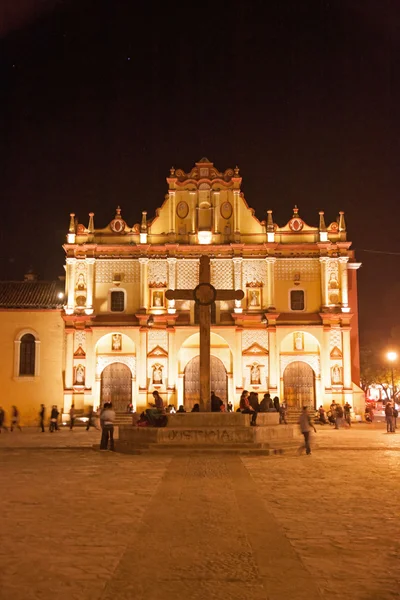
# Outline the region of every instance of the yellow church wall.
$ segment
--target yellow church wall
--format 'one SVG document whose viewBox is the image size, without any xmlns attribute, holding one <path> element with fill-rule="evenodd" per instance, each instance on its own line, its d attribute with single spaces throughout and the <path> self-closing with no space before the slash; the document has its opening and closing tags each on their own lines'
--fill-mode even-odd
<svg viewBox="0 0 400 600">
<path fill-rule="evenodd" d="M 126 304 L 124 313 L 133 314 L 139 310 L 140 306 L 140 284 L 127 283 L 116 286 L 112 284 L 104 283 L 96 283 L 94 290 L 94 299 L 93 301 L 95 313 L 110 313 L 109 295 L 111 290 L 120 291 L 126 291 L 126 296 L 125 300 Z"/>
<path fill-rule="evenodd" d="M 291 311 L 290 306 L 290 290 L 305 290 L 305 310 L 301 312 L 319 313 L 321 309 L 321 285 L 319 281 L 309 282 L 301 282 L 301 286 L 295 286 L 293 282 L 289 281 L 279 281 L 275 280 L 275 307 L 278 312 L 293 312 L 293 314 L 301 311 Z"/>
<path fill-rule="evenodd" d="M 0 312 L 0 354 L 2 358 L 0 362 L 0 371 L 1 393 L 0 404 L 6 412 L 6 426 L 10 423 L 11 406 L 16 405 L 20 412 L 22 426 L 38 426 L 38 413 L 42 402 L 46 407 L 46 419 L 49 418 L 51 406 L 55 404 L 61 409 L 63 401 L 63 347 L 64 325 L 60 311 L 36 311 L 8 310 Z M 16 377 L 14 372 L 15 350 L 14 342 L 21 331 L 27 329 L 37 334 L 37 338 L 40 342 L 39 375 L 35 377 Z"/>
<path fill-rule="evenodd" d="M 293 352 L 298 353 L 302 351 L 307 352 L 319 353 L 320 349 L 317 339 L 312 334 L 305 332 L 300 328 L 298 329 L 293 329 L 289 334 L 285 336 L 281 343 L 280 348 L 280 352 L 293 353 Z M 295 346 L 295 337 L 298 333 L 302 337 L 303 347 Z"/>
</svg>

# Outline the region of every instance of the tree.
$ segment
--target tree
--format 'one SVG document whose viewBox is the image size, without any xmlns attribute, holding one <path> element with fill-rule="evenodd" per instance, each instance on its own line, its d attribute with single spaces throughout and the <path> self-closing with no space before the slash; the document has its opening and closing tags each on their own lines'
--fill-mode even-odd
<svg viewBox="0 0 400 600">
<path fill-rule="evenodd" d="M 392 371 L 391 367 L 385 359 L 385 354 L 377 348 L 371 345 L 361 346 L 360 353 L 360 368 L 361 366 L 360 380 L 361 388 L 366 392 L 371 385 L 381 385 L 387 399 L 391 398 L 389 392 L 392 385 Z M 400 394 L 400 372 L 398 366 L 394 366 L 394 398 L 398 399 Z"/>
</svg>

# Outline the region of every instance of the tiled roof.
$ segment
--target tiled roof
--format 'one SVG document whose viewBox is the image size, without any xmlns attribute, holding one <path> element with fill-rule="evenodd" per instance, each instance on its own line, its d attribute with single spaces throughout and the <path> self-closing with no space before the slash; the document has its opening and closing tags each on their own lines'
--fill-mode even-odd
<svg viewBox="0 0 400 600">
<path fill-rule="evenodd" d="M 46 282 L 42 281 L 24 281 L 20 282 L 8 281 L 2 281 L 0 284 L 0 309 L 8 308 L 12 309 L 61 309 L 64 303 L 64 297 L 61 298 L 57 296 L 65 291 L 63 282 L 59 281 Z"/>
</svg>

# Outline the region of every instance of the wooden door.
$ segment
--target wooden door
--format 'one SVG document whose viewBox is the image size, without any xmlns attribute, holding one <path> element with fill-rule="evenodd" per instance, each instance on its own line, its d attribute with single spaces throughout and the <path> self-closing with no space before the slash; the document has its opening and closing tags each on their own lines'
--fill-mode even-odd
<svg viewBox="0 0 400 600">
<path fill-rule="evenodd" d="M 199 403 L 200 393 L 200 357 L 196 356 L 187 364 L 184 373 L 184 404 L 186 411 L 190 411 L 195 403 Z M 210 364 L 211 368 L 211 374 L 210 389 L 226 403 L 228 399 L 227 386 L 227 372 L 221 360 L 211 354 L 211 360 Z"/>
<path fill-rule="evenodd" d="M 103 370 L 101 377 L 101 402 L 102 406 L 106 402 L 112 402 L 114 410 L 118 412 L 125 412 L 128 404 L 130 404 L 132 400 L 132 376 L 129 367 L 124 364 L 116 362 L 109 365 Z"/>
<path fill-rule="evenodd" d="M 314 410 L 315 406 L 315 375 L 313 369 L 306 363 L 301 361 L 297 361 L 289 364 L 286 368 L 283 375 L 284 391 L 284 399 L 286 400 L 288 407 L 299 408 L 306 406 Z"/>
</svg>

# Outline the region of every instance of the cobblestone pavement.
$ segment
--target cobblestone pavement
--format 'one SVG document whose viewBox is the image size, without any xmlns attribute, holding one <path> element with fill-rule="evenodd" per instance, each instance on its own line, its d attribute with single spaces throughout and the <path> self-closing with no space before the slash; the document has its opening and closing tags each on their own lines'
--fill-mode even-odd
<svg viewBox="0 0 400 600">
<path fill-rule="evenodd" d="M 398 435 L 387 435 L 382 431 L 326 431 L 318 431 L 320 447 L 310 456 L 267 457 L 203 456 L 131 456 L 62 446 L 70 432 L 44 436 L 53 439 L 54 449 L 35 447 L 32 440 L 37 434 L 21 432 L 19 446 L 11 447 L 11 436 L 0 434 L 0 506 L 1 516 L 0 573 L 0 600 L 67 600 L 170 600 L 180 598 L 187 600 L 301 600 L 305 599 L 380 600 L 400 598 L 400 521 L 397 506 L 400 484 Z M 73 432 L 78 447 L 78 435 L 85 444 L 84 432 Z M 98 431 L 88 434 L 98 441 Z"/>
</svg>

